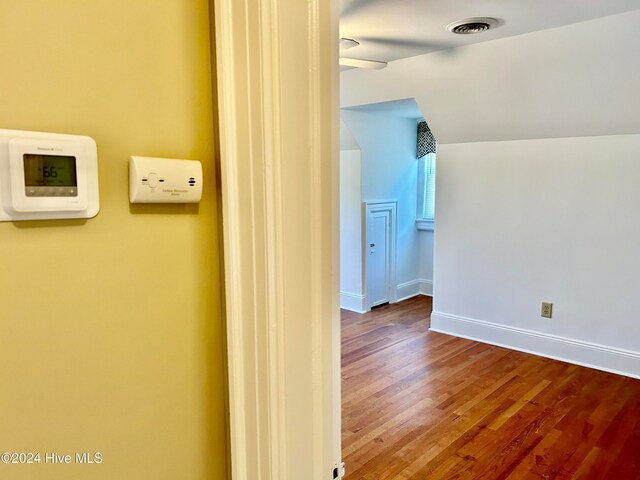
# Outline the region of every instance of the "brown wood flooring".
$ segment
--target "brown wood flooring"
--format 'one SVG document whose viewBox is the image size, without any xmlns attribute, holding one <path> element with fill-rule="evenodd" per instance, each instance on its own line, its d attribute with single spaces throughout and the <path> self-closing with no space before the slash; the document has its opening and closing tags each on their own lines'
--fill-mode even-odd
<svg viewBox="0 0 640 480">
<path fill-rule="evenodd" d="M 363 315 L 342 311 L 342 360 L 343 458 L 346 464 L 347 480 L 410 479 L 598 479 L 617 480 L 640 479 L 640 381 L 515 351 L 428 331 L 431 299 L 422 295 L 394 305 L 383 306 Z"/>
</svg>

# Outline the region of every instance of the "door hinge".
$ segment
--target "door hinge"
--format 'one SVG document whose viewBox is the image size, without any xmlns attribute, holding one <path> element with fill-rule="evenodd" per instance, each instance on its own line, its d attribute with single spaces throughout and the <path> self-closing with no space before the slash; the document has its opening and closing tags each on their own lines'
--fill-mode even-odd
<svg viewBox="0 0 640 480">
<path fill-rule="evenodd" d="M 333 470 L 333 474 L 332 479 L 335 480 L 339 480 L 344 478 L 345 474 L 345 466 L 344 462 L 340 462 L 340 464 L 335 464 Z"/>
</svg>

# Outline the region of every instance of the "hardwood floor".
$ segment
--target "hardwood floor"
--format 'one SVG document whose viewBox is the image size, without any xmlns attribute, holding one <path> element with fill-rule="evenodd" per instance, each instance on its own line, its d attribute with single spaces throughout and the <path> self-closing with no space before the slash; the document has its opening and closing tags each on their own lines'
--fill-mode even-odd
<svg viewBox="0 0 640 480">
<path fill-rule="evenodd" d="M 416 297 L 398 304 L 384 306 L 363 315 L 342 311 L 343 453 L 348 480 L 417 479 L 598 479 L 617 480 L 640 479 L 640 381 L 506 349 L 428 331 L 431 299 L 427 297 Z"/>
</svg>

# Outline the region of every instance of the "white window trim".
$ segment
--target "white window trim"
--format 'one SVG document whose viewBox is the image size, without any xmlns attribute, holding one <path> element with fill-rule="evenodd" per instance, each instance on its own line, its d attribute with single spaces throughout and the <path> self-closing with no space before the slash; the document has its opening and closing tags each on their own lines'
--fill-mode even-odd
<svg viewBox="0 0 640 480">
<path fill-rule="evenodd" d="M 425 182 L 422 171 L 423 170 L 419 169 L 417 183 L 417 191 L 416 220 L 416 226 L 417 230 L 426 231 L 434 231 L 435 225 L 435 219 L 419 217 L 417 215 L 421 208 L 421 203 L 420 199 L 423 194 L 423 190 L 425 187 Z M 417 161 L 420 161 L 426 157 L 422 157 Z"/>
<path fill-rule="evenodd" d="M 416 226 L 418 230 L 427 231 L 434 231 L 435 223 L 434 221 L 430 220 L 425 220 L 417 219 L 416 222 Z"/>
</svg>

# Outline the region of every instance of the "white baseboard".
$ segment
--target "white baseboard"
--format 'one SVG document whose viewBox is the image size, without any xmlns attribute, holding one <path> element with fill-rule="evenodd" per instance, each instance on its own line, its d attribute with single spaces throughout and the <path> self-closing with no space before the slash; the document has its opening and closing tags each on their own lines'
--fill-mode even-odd
<svg viewBox="0 0 640 480">
<path fill-rule="evenodd" d="M 417 279 L 412 281 L 397 285 L 396 296 L 397 300 L 394 302 L 398 302 L 420 295 L 432 296 L 433 285 L 431 280 L 421 279 Z M 364 295 L 341 291 L 340 294 L 340 308 L 358 313 L 364 313 L 367 311 L 366 296 Z"/>
<path fill-rule="evenodd" d="M 636 352 L 567 338 L 493 323 L 434 311 L 431 316 L 431 330 L 437 332 L 461 337 L 546 357 L 635 378 L 640 378 L 640 352 Z"/>
<path fill-rule="evenodd" d="M 402 301 L 415 296 L 419 294 L 419 280 L 416 279 L 411 281 L 400 284 L 397 285 L 397 293 L 396 297 L 398 302 Z"/>
<path fill-rule="evenodd" d="M 419 280 L 420 284 L 420 288 L 419 292 L 421 295 L 432 296 L 433 296 L 433 284 L 432 280 L 422 279 Z"/>
<path fill-rule="evenodd" d="M 365 295 L 363 295 L 340 291 L 340 308 L 358 313 L 365 313 L 366 309 Z"/>
<path fill-rule="evenodd" d="M 421 279 L 417 279 L 397 285 L 397 302 L 399 302 L 418 295 L 423 295 L 432 296 L 433 286 L 431 280 Z"/>
</svg>

